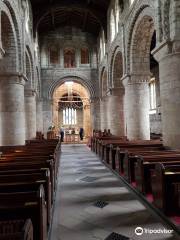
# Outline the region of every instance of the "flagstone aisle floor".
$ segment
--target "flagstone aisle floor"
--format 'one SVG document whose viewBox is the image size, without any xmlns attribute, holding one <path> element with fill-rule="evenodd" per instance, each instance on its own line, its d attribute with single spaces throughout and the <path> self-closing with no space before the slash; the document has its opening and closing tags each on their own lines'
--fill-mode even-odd
<svg viewBox="0 0 180 240">
<path fill-rule="evenodd" d="M 135 194 L 129 191 L 123 184 L 120 179 L 113 174 L 110 170 L 103 165 L 95 154 L 91 152 L 87 146 L 82 144 L 77 145 L 63 145 L 62 148 L 61 160 L 56 199 L 51 235 L 50 240 L 105 240 L 113 231 L 124 236 L 129 237 L 134 240 L 144 240 L 148 239 L 153 240 L 159 239 L 166 240 L 174 240 L 179 239 L 171 234 L 143 234 L 140 236 L 135 235 L 135 228 L 140 227 L 150 229 L 169 229 L 161 223 L 161 219 L 158 218 L 137 199 Z M 101 200 L 108 204 L 103 208 L 99 208 L 93 205 L 95 202 Z M 127 238 L 111 238 L 112 240 L 117 239 L 121 239 L 125 240 Z"/>
</svg>

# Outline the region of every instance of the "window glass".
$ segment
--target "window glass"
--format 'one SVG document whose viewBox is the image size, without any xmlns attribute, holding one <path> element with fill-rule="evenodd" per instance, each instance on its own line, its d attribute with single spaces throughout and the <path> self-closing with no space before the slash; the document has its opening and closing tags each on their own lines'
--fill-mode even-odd
<svg viewBox="0 0 180 240">
<path fill-rule="evenodd" d="M 89 50 L 86 48 L 82 48 L 81 51 L 81 64 L 89 64 Z"/>
<path fill-rule="evenodd" d="M 59 64 L 59 52 L 58 48 L 54 47 L 51 47 L 50 50 L 50 57 L 49 55 L 50 60 L 50 64 L 54 64 L 52 65 L 56 64 Z"/>
<path fill-rule="evenodd" d="M 64 50 L 64 67 L 66 68 L 70 68 L 75 67 L 75 50 L 72 48 L 68 48 Z"/>
<path fill-rule="evenodd" d="M 72 108 L 67 108 L 63 110 L 63 124 L 66 125 L 76 125 L 77 123 L 77 113 L 76 109 Z"/>
<path fill-rule="evenodd" d="M 156 109 L 156 93 L 155 80 L 153 77 L 150 81 L 149 85 L 150 97 L 150 110 L 152 110 Z"/>
</svg>

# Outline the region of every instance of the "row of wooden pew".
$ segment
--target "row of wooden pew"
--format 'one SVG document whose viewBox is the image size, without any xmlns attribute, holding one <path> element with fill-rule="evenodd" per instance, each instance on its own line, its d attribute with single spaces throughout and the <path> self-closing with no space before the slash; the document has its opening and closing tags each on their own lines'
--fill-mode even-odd
<svg viewBox="0 0 180 240">
<path fill-rule="evenodd" d="M 61 143 L 57 140 L 48 140 L 37 140 L 27 141 L 25 146 L 18 146 L 8 147 L 10 146 L 0 147 L 0 239 L 13 240 L 27 239 L 30 240 L 46 240 L 51 222 L 53 208 L 54 198 L 56 190 L 57 177 L 58 171 L 61 148 Z"/>
<path fill-rule="evenodd" d="M 180 225 L 180 150 L 174 150 L 163 147 L 162 141 L 156 140 L 138 141 L 128 141 L 126 137 L 108 136 L 103 136 L 96 133 L 91 139 L 91 149 L 100 156 L 101 160 L 105 162 L 109 167 L 115 171 L 142 194 L 156 207 L 163 211 L 168 216 L 175 220 L 177 225 Z"/>
</svg>

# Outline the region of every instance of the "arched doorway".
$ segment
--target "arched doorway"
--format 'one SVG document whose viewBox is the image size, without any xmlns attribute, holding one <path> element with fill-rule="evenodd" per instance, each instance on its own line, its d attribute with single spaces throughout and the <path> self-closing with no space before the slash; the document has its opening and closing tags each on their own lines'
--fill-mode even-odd
<svg viewBox="0 0 180 240">
<path fill-rule="evenodd" d="M 108 74 L 106 69 L 104 67 L 101 74 L 101 99 L 100 106 L 101 124 L 101 128 L 102 132 L 103 130 L 108 128 L 107 115 L 107 99 L 108 83 Z"/>
<path fill-rule="evenodd" d="M 90 96 L 88 90 L 81 84 L 75 81 L 69 81 L 67 80 L 55 89 L 53 95 L 53 122 L 55 126 L 57 135 L 59 130 L 62 126 L 65 130 L 66 135 L 68 136 L 68 134 L 77 135 L 76 139 L 72 138 L 73 140 L 74 141 L 78 140 L 79 131 L 80 127 L 84 129 L 84 139 L 87 139 L 91 134 L 91 126 L 90 103 Z M 70 139 L 65 138 L 68 142 L 69 140 Z"/>
<path fill-rule="evenodd" d="M 126 86 L 126 98 L 125 102 L 126 108 L 127 135 L 129 139 L 150 139 L 150 127 L 149 112 L 150 108 L 149 87 L 149 82 L 152 76 L 150 65 L 150 57 L 152 42 L 153 35 L 156 28 L 154 19 L 153 10 L 149 7 L 147 7 L 139 14 L 136 20 L 133 24 L 132 32 L 130 33 L 129 64 L 129 80 Z"/>
<path fill-rule="evenodd" d="M 122 83 L 123 71 L 123 59 L 122 54 L 119 48 L 117 48 L 113 57 L 112 62 L 112 68 L 111 72 L 112 76 L 111 75 L 112 85 L 111 91 L 108 102 L 109 115 L 108 113 L 109 118 L 108 121 L 109 127 L 111 130 L 112 134 L 120 136 L 124 136 L 125 135 L 124 110 L 124 96 L 125 92 L 124 87 Z"/>
<path fill-rule="evenodd" d="M 18 35 L 14 23 L 8 10 L 1 11 L 1 23 L 2 45 L 3 53 L 0 62 L 0 70 L 1 74 L 0 81 L 0 145 L 4 146 L 9 145 L 23 145 L 25 142 L 25 125 L 24 102 L 24 81 L 23 77 L 19 73 L 20 70 L 19 65 L 19 60 Z"/>
</svg>

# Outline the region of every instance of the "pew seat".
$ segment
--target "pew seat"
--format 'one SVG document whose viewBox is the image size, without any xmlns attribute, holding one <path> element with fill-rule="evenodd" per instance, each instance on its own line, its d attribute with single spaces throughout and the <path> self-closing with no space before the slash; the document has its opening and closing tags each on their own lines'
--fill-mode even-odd
<svg viewBox="0 0 180 240">
<path fill-rule="evenodd" d="M 31 220 L 29 219 L 24 220 L 20 219 L 21 220 L 17 219 L 16 220 L 0 221 L 0 239 L 3 240 L 33 240 L 33 226 Z"/>
<path fill-rule="evenodd" d="M 152 188 L 153 200 L 154 198 L 153 204 L 160 209 L 165 213 L 168 215 L 176 214 L 180 214 L 180 207 L 179 203 L 180 199 L 179 200 L 180 182 L 180 162 L 179 164 L 175 163 L 171 164 L 157 163 L 156 164 L 152 178 Z"/>
<path fill-rule="evenodd" d="M 20 192 L 21 191 L 15 192 L 8 192 L 4 191 L 4 192 L 0 191 L 0 222 L 1 220 L 16 219 L 16 218 L 25 219 L 29 218 L 32 220 L 34 232 L 33 235 L 34 240 L 46 240 L 47 238 L 47 212 L 45 198 L 44 193 L 44 189 L 42 185 L 38 186 L 32 190 L 28 190 Z"/>
</svg>

